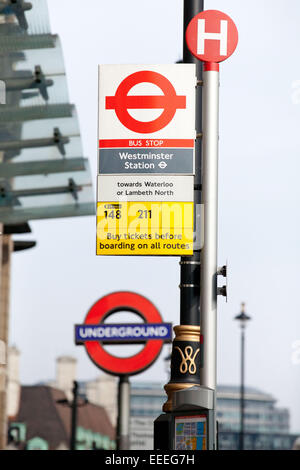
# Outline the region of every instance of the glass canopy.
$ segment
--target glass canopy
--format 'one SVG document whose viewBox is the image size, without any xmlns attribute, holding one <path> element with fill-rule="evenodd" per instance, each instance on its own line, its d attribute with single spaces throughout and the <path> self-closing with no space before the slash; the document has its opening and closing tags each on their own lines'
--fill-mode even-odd
<svg viewBox="0 0 300 470">
<path fill-rule="evenodd" d="M 46 0 L 0 0 L 0 80 L 6 84 L 6 105 L 0 105 L 0 222 L 7 224 L 19 224 L 34 219 L 72 216 L 91 215 L 95 213 L 95 207 L 88 159 L 83 156 L 79 126 L 75 106 L 69 103 L 63 56 L 59 37 L 50 33 Z"/>
</svg>

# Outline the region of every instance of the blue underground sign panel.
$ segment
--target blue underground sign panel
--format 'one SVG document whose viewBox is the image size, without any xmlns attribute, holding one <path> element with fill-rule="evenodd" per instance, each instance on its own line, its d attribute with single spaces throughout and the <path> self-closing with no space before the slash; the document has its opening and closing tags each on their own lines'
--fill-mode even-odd
<svg viewBox="0 0 300 470">
<path fill-rule="evenodd" d="M 137 343 L 155 339 L 167 342 L 172 340 L 172 323 L 153 323 L 155 324 L 147 323 L 139 323 L 137 324 L 96 324 L 98 325 L 83 324 L 75 326 L 75 340 L 76 344 L 81 344 L 87 341 L 99 341 L 107 343 Z"/>
</svg>

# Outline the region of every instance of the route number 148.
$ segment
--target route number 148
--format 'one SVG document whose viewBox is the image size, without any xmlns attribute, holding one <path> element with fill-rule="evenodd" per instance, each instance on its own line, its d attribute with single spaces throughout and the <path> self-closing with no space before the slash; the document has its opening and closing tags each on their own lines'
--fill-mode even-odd
<svg viewBox="0 0 300 470">
<path fill-rule="evenodd" d="M 105 210 L 104 213 L 106 219 L 108 218 L 115 219 L 113 218 L 120 219 L 121 217 L 121 210 L 117 209 L 119 210 L 113 210 L 109 211 Z"/>
</svg>

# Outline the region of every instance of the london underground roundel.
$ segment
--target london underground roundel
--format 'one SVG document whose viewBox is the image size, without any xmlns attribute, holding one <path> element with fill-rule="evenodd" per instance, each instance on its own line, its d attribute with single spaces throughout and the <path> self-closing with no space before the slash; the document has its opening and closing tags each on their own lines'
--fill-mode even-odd
<svg viewBox="0 0 300 470">
<path fill-rule="evenodd" d="M 217 10 L 209 10 L 198 13 L 190 22 L 186 30 L 186 41 L 188 48 L 193 55 L 200 60 L 207 63 L 218 63 L 224 61 L 233 54 L 237 46 L 238 40 L 238 31 L 236 26 L 232 19 L 226 14 Z"/>
<path fill-rule="evenodd" d="M 106 109 L 114 109 L 119 121 L 127 128 L 138 133 L 153 133 L 167 126 L 173 118 L 177 109 L 186 109 L 186 96 L 177 96 L 176 92 L 171 82 L 165 77 L 158 72 L 145 70 L 136 72 L 125 78 L 120 84 L 114 96 L 106 96 Z M 146 122 L 140 121 L 134 118 L 129 114 L 128 109 L 161 109 L 163 110 L 159 117 L 153 120 Z M 143 96 L 131 95 L 128 94 L 132 88 L 141 83 L 150 83 L 157 86 L 163 94 Z"/>
<path fill-rule="evenodd" d="M 161 316 L 154 304 L 144 297 L 138 294 L 131 292 L 115 292 L 100 299 L 92 306 L 87 315 L 83 325 L 76 325 L 75 335 L 77 336 L 77 330 L 81 330 L 82 334 L 86 334 L 86 338 L 75 342 L 83 343 L 89 356 L 96 366 L 113 375 L 133 375 L 141 372 L 150 366 L 157 358 L 161 351 L 164 341 L 170 341 L 171 331 L 171 324 L 164 324 Z M 118 357 L 111 354 L 105 349 L 102 343 L 106 343 L 113 344 L 113 341 L 94 339 L 88 340 L 89 329 L 93 336 L 93 331 L 97 334 L 102 334 L 106 331 L 109 336 L 116 332 L 121 335 L 126 333 L 130 329 L 133 335 L 140 336 L 136 338 L 130 343 L 139 343 L 143 342 L 145 345 L 141 351 L 129 357 Z M 144 323 L 140 323 L 132 327 L 131 324 L 123 325 L 111 324 L 109 325 L 103 322 L 110 316 L 121 311 L 128 311 L 136 314 L 144 320 Z M 145 339 L 141 340 L 141 331 L 148 334 L 146 330 L 148 325 L 151 325 L 151 330 L 155 332 L 155 326 L 157 330 L 164 331 L 164 336 L 159 335 L 154 339 Z M 126 342 L 124 339 L 117 343 Z M 167 337 L 166 330 L 168 330 L 168 339 Z"/>
</svg>

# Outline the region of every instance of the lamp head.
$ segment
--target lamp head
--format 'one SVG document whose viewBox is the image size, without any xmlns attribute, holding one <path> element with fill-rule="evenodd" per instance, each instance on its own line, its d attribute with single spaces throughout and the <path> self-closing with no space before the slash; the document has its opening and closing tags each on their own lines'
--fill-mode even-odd
<svg viewBox="0 0 300 470">
<path fill-rule="evenodd" d="M 241 328 L 244 329 L 246 327 L 247 321 L 251 320 L 251 317 L 246 314 L 245 311 L 245 303 L 242 303 L 241 306 L 241 313 L 235 316 L 234 319 L 239 321 L 240 325 Z"/>
</svg>

